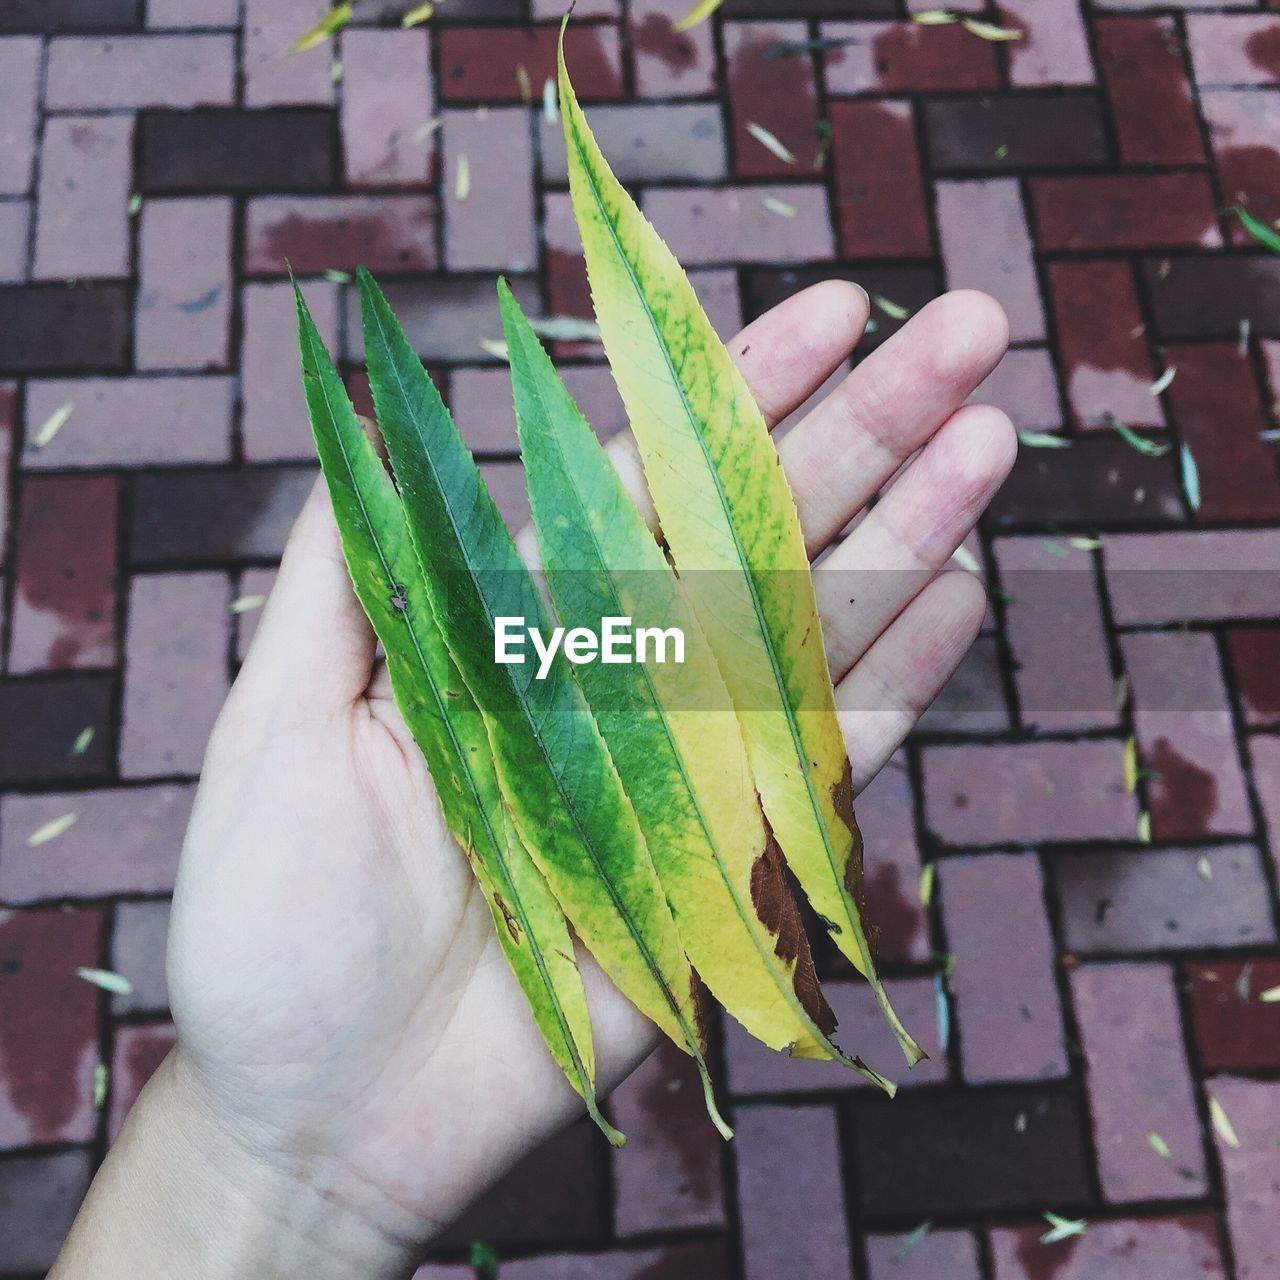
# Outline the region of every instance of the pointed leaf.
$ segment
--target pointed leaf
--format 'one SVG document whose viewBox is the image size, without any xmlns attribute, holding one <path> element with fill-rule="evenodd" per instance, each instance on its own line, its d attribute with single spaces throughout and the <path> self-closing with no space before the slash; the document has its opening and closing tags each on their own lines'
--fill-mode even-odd
<svg viewBox="0 0 1280 1280">
<path fill-rule="evenodd" d="M 678 629 L 683 638 L 683 661 L 594 662 L 579 667 L 579 680 L 635 809 L 686 950 L 697 972 L 730 1013 L 767 1045 L 804 1057 L 847 1059 L 828 1039 L 836 1021 L 821 993 L 795 900 L 786 882 L 780 857 L 760 813 L 744 745 L 729 695 L 704 635 L 669 565 L 504 281 L 499 287 L 504 327 L 511 358 L 517 425 L 541 556 L 553 602 L 563 625 L 601 631 L 604 618 L 629 618 L 635 635 L 641 628 Z"/>
<path fill-rule="evenodd" d="M 515 825 L 578 934 L 623 993 L 698 1061 L 712 1118 L 728 1133 L 714 1106 L 703 1053 L 694 980 L 631 805 L 582 694 L 563 660 L 554 662 L 543 680 L 534 665 L 496 662 L 495 619 L 516 618 L 548 635 L 551 629 L 541 598 L 443 402 L 371 276 L 359 273 L 369 376 L 380 427 L 404 500 L 407 523 L 431 604 L 453 657 L 484 716 L 500 785 Z"/>
<path fill-rule="evenodd" d="M 482 718 L 450 656 L 431 610 L 394 486 L 358 418 L 298 291 L 299 338 L 305 391 L 315 440 L 356 592 L 384 648 L 396 702 L 431 771 L 445 818 L 466 854 L 494 917 L 498 940 L 519 981 L 550 1050 L 602 1130 L 615 1143 L 622 1139 L 600 1114 L 594 1095 L 594 1056 L 585 994 L 565 919 L 527 850 L 515 835 L 500 798 Z"/>
<path fill-rule="evenodd" d="M 763 808 L 791 868 L 842 950 L 873 983 L 878 1001 L 911 1063 L 924 1056 L 893 1013 L 875 970 L 870 937 L 862 919 L 861 839 L 854 817 L 850 768 L 834 699 L 806 552 L 794 502 L 760 411 L 676 261 L 609 169 L 588 127 L 565 70 L 562 44 L 559 72 L 572 202 L 582 237 L 596 311 L 606 352 L 636 437 L 663 532 L 682 578 L 699 578 L 692 599 L 738 711 Z"/>
</svg>

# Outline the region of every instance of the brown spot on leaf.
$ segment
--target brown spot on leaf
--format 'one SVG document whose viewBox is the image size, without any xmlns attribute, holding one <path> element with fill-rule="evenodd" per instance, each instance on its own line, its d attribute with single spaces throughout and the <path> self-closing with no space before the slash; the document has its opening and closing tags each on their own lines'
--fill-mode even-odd
<svg viewBox="0 0 1280 1280">
<path fill-rule="evenodd" d="M 495 892 L 494 897 L 495 903 L 501 912 L 508 930 L 513 940 L 519 945 L 521 938 L 521 931 L 519 923 L 501 894 Z"/>
<path fill-rule="evenodd" d="M 844 884 L 862 921 L 867 943 L 873 959 L 878 951 L 879 931 L 866 922 L 866 889 L 864 877 L 864 847 L 863 838 L 854 813 L 854 793 L 850 761 L 846 758 L 840 779 L 832 789 L 832 802 L 837 816 L 848 828 L 852 837 L 852 849 L 845 869 Z"/>
<path fill-rule="evenodd" d="M 829 1035 L 836 1029 L 836 1019 L 821 989 L 798 905 L 787 881 L 781 852 L 766 820 L 766 839 L 764 848 L 752 867 L 750 886 L 752 904 L 761 922 L 775 940 L 775 954 L 786 964 L 794 963 L 793 986 L 802 1007 L 823 1034 Z"/>
</svg>

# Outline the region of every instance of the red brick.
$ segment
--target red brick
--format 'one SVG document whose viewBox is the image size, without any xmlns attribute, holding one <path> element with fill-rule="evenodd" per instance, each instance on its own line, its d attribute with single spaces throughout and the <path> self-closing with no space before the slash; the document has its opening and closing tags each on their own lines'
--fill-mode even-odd
<svg viewBox="0 0 1280 1280">
<path fill-rule="evenodd" d="M 1118 625 L 1125 626 L 1236 619 L 1272 620 L 1280 611 L 1280 586 L 1273 569 L 1280 560 L 1280 530 L 1240 529 L 1186 533 L 1104 535 L 1102 540 L 1108 590 Z"/>
<path fill-rule="evenodd" d="M 1256 959 L 1189 964 L 1185 970 L 1191 1017 L 1200 1063 L 1206 1071 L 1244 1071 L 1273 1069 L 1280 1065 L 1280 1008 L 1259 998 L 1262 993 L 1280 985 L 1280 960 L 1264 957 Z"/>
<path fill-rule="evenodd" d="M 8 668 L 10 674 L 113 666 L 116 661 L 116 573 L 119 484 L 114 476 L 27 476 L 21 485 Z"/>
<path fill-rule="evenodd" d="M 1229 629 L 1225 634 L 1228 655 L 1242 711 L 1248 724 L 1271 723 L 1280 720 L 1280 672 L 1275 659 L 1280 652 L 1280 628 L 1249 627 Z"/>
<path fill-rule="evenodd" d="M 1137 828 L 1136 800 L 1124 790 L 1122 744 L 1119 740 L 1084 740 L 1076 742 L 1032 742 L 1004 745 L 939 745 L 926 748 L 923 755 L 925 812 L 928 828 L 945 844 L 962 846 L 1133 838 Z"/>
<path fill-rule="evenodd" d="M 1201 173 L 1171 174 L 1132 173 L 1081 177 L 1034 177 L 1028 180 L 1040 247 L 1051 250 L 1143 249 L 1155 246 L 1215 246 L 1221 243 L 1216 216 L 1216 203 L 1207 178 Z"/>
<path fill-rule="evenodd" d="M 95 898 L 118 894 L 171 892 L 193 798 L 191 786 L 166 784 L 147 787 L 98 791 L 9 795 L 0 800 L 0 830 L 6 855 L 0 866 L 0 897 L 10 902 L 31 902 L 56 897 Z M 33 849 L 26 845 L 27 836 L 44 824 L 74 811 L 78 820 L 57 839 Z M 108 728 L 98 723 L 97 737 L 106 737 Z M 82 711 L 83 723 L 94 721 Z"/>
<path fill-rule="evenodd" d="M 1142 763 L 1157 774 L 1145 784 L 1156 839 L 1192 839 L 1205 835 L 1251 834 L 1253 824 L 1216 645 L 1212 636 L 1202 632 L 1141 632 L 1122 636 L 1121 644 L 1135 707 L 1135 725 Z"/>
<path fill-rule="evenodd" d="M 217 572 L 135 576 L 131 583 L 126 641 L 127 655 L 121 722 L 120 773 L 127 778 L 199 773 L 208 736 L 228 690 L 227 662 L 229 650 L 230 600 L 226 576 Z"/>
<path fill-rule="evenodd" d="M 111 952 L 111 967 L 129 979 L 134 990 L 126 994 L 112 996 L 113 1013 L 161 1013 L 168 1008 L 168 998 L 165 967 L 170 915 L 169 900 L 120 901 L 115 907 Z"/>
<path fill-rule="evenodd" d="M 945 1229 L 931 1229 L 917 1244 L 911 1235 L 868 1235 L 865 1239 L 868 1280 L 956 1280 L 981 1280 L 982 1275 L 976 1241 L 969 1232 Z"/>
<path fill-rule="evenodd" d="M 534 162 L 528 112 L 523 107 L 445 111 L 442 134 L 443 164 L 443 205 L 445 221 L 445 264 L 450 271 L 485 270 L 528 271 L 537 265 L 533 178 Z M 466 164 L 469 189 L 464 200 L 459 193 L 459 171 Z"/>
<path fill-rule="evenodd" d="M 135 329 L 136 359 L 139 370 L 224 369 L 230 365 L 230 332 L 232 301 L 232 201 L 215 197 L 186 199 L 149 199 L 144 202 L 139 219 L 138 278 Z"/>
<path fill-rule="evenodd" d="M 328 270 L 353 271 L 359 264 L 376 273 L 424 271 L 436 268 L 436 202 L 432 194 L 414 195 L 268 196 L 250 200 L 246 207 L 244 270 L 251 275 L 285 276 L 287 262 L 298 275 L 319 275 Z"/>
<path fill-rule="evenodd" d="M 947 943 L 956 960 L 952 979 L 960 1028 L 961 1067 L 966 1081 L 977 1085 L 1002 1081 L 1051 1079 L 1067 1075 L 1068 1067 L 1061 1014 L 1054 976 L 1054 947 L 1046 912 L 1040 866 L 1034 854 L 991 854 L 978 857 L 942 859 L 938 869 Z M 993 918 L 1001 921 L 1000 929 L 991 929 Z"/>
<path fill-rule="evenodd" d="M 785 177 L 813 170 L 819 142 L 817 90 L 812 59 L 805 57 L 788 57 L 765 60 L 762 56 L 777 43 L 802 42 L 809 36 L 805 22 L 726 22 L 723 27 L 727 75 L 727 99 L 734 140 L 735 172 L 739 177 Z M 771 132 L 796 158 L 793 165 L 775 155 L 747 131 L 748 124 L 755 124 Z"/>
<path fill-rule="evenodd" d="M 935 185 L 940 243 L 949 288 L 976 288 L 991 293 L 1004 308 L 1009 319 L 1011 341 L 1039 341 L 1045 337 L 1044 318 L 1035 271 L 1033 251 L 1017 180 L 1007 179 L 939 182 Z"/>
<path fill-rule="evenodd" d="M 429 33 L 425 29 L 397 30 L 351 29 L 342 35 L 343 82 L 341 120 L 346 181 L 351 186 L 423 186 L 432 181 L 436 144 L 434 129 L 427 128 L 433 116 L 433 87 L 431 71 Z"/>
<path fill-rule="evenodd" d="M 122 277 L 129 274 L 129 229 L 128 206 L 131 186 L 133 123 L 128 117 L 55 116 L 46 121 L 38 194 L 33 276 L 37 278 Z"/>
<path fill-rule="evenodd" d="M 830 49 L 822 55 L 827 89 L 832 94 L 927 92 L 993 89 L 999 88 L 999 67 L 992 43 L 977 40 L 960 25 L 923 25 L 907 22 L 830 22 L 821 25 L 822 38 L 849 41 L 844 47 Z"/>
<path fill-rule="evenodd" d="M 1109 1203 L 1191 1198 L 1208 1194 L 1194 1086 L 1186 1059 L 1173 971 L 1164 964 L 1085 965 L 1070 973 L 1072 997 L 1087 1067 L 1087 1083 L 1102 1190 Z M 1147 1135 L 1156 1133 L 1169 1148 L 1169 1156 L 1158 1155 Z M 1134 1054 L 1134 1044 L 1142 1045 L 1141 1055 Z"/>
<path fill-rule="evenodd" d="M 1023 38 L 1007 45 L 1010 83 L 1016 87 L 1037 87 L 1049 85 L 1085 85 L 1094 83 L 1094 71 L 1083 14 L 1077 0 L 1003 0 L 1000 6 L 1003 25 L 1022 31 Z"/>
<path fill-rule="evenodd" d="M 314 27 L 330 7 L 325 0 L 246 0 L 244 7 L 243 50 L 244 104 L 253 107 L 284 105 L 330 105 L 334 95 L 331 67 L 336 55 L 336 44 L 327 41 L 304 53 L 293 53 L 291 47 L 300 36 Z"/>
<path fill-rule="evenodd" d="M 1195 460 L 1200 482 L 1201 504 L 1197 519 L 1208 521 L 1273 519 L 1280 515 L 1280 476 L 1276 472 L 1274 448 L 1258 437 L 1269 425 L 1250 362 L 1241 359 L 1234 345 L 1207 345 L 1171 347 L 1167 359 L 1179 369 L 1169 389 L 1171 412 L 1185 444 Z"/>
<path fill-rule="evenodd" d="M 1244 206 L 1264 223 L 1274 223 L 1280 212 L 1280 89 L 1224 90 L 1203 91 L 1200 100 L 1225 202 Z M 1236 218 L 1229 221 L 1231 242 L 1244 247 L 1256 248 L 1256 241 Z M 1275 30 L 1280 34 L 1279 18 Z"/>
<path fill-rule="evenodd" d="M 28 231 L 30 216 L 30 202 L 15 200 L 0 203 L 0 283 L 20 283 L 26 279 L 28 250 Z"/>
<path fill-rule="evenodd" d="M 1100 18 L 1094 21 L 1100 66 L 1114 123 L 1120 159 L 1127 164 L 1200 164 L 1205 156 L 1184 61 L 1181 41 L 1174 19 L 1165 17 Z"/>
<path fill-rule="evenodd" d="M 1199 86 L 1273 83 L 1280 79 L 1280 16 L 1265 14 L 1220 13 L 1216 14 L 1189 14 L 1186 19 L 1187 35 L 1194 72 Z"/>
<path fill-rule="evenodd" d="M 123 1127 L 125 1119 L 145 1085 L 177 1042 L 172 1023 L 121 1025 L 115 1030 L 110 1079 L 110 1108 L 108 1116 L 108 1139 L 113 1142 Z"/>
<path fill-rule="evenodd" d="M 625 1148 L 611 1152 L 615 1230 L 620 1238 L 662 1231 L 707 1229 L 722 1226 L 724 1219 L 721 1184 L 721 1139 L 706 1122 L 701 1084 L 690 1059 L 672 1044 L 665 1043 L 609 1098 L 611 1120 L 629 1137 Z"/>
<path fill-rule="evenodd" d="M 70 36 L 53 39 L 49 48 L 45 106 L 57 110 L 120 109 L 159 107 L 228 106 L 235 102 L 235 45 L 231 34 L 146 35 L 106 37 Z"/>
<path fill-rule="evenodd" d="M 1130 264 L 1108 260 L 1052 262 L 1048 267 L 1059 348 L 1073 420 L 1079 428 L 1105 428 L 1108 414 L 1132 426 L 1164 426 L 1160 400 L 1149 392 L 1156 377 L 1146 342 Z"/>
<path fill-rule="evenodd" d="M 1268 892 L 1258 849 L 1249 845 L 1237 844 L 1198 848 L 1170 848 L 1062 855 L 1053 862 L 1052 871 L 1061 906 L 1066 946 L 1080 953 L 1142 954 L 1151 952 L 1254 947 L 1274 941 L 1275 933 L 1268 905 Z"/>
<path fill-rule="evenodd" d="M 36 129 L 40 79 L 41 41 L 37 38 L 11 37 L 0 40 L 0 193 L 25 193 L 30 188 L 37 133 Z"/>
<path fill-rule="evenodd" d="M 314 448 L 297 364 L 295 312 L 291 285 L 283 283 L 246 284 L 242 294 L 242 320 L 241 367 L 243 408 L 241 426 L 246 459 L 258 461 L 314 458 Z M 324 281 L 306 283 L 307 301 L 323 341 L 336 358 L 341 285 Z"/>
<path fill-rule="evenodd" d="M 907 101 L 831 102 L 828 112 L 832 128 L 835 202 L 843 257 L 931 257 L 932 245 L 917 147 L 912 105 Z M 880 180 L 888 168 L 895 174 L 892 184 Z"/>
<path fill-rule="evenodd" d="M 76 408 L 57 435 L 43 448 L 26 447 L 22 461 L 25 469 L 127 467 L 188 462 L 229 461 L 234 386 L 231 377 L 214 375 L 161 378 L 107 378 L 33 380 L 27 385 L 27 441 L 50 415 L 69 402 Z"/>
<path fill-rule="evenodd" d="M 1057 378 L 1050 353 L 1046 347 L 1020 347 L 1009 350 L 970 398 L 970 402 L 994 405 L 1004 411 L 1018 430 L 1059 431 L 1063 424 L 1063 413 L 1060 401 Z"/>
<path fill-rule="evenodd" d="M 757 261 L 784 262 L 829 259 L 835 255 L 825 189 L 815 184 L 777 184 L 711 188 L 674 187 L 649 189 L 644 196 L 643 209 L 681 262 L 688 266 Z M 763 204 L 765 199 L 782 202 L 790 212 L 785 214 Z"/>
<path fill-rule="evenodd" d="M 629 38 L 633 56 L 636 93 L 638 97 L 657 98 L 703 96 L 715 92 L 717 77 L 712 23 L 703 23 L 678 34 L 673 26 L 687 12 L 682 0 L 631 0 L 628 6 Z"/>
<path fill-rule="evenodd" d="M 1280 1114 L 1280 1082 L 1225 1077 L 1216 1079 L 1207 1086 L 1207 1092 L 1223 1108 L 1241 1145 L 1235 1149 L 1215 1130 L 1215 1141 L 1224 1177 L 1227 1205 L 1227 1223 L 1231 1239 L 1237 1280 L 1268 1280 L 1280 1270 L 1280 1232 L 1274 1211 L 1276 1188 L 1280 1183 L 1280 1132 L 1277 1128 L 1277 1118 Z"/>
<path fill-rule="evenodd" d="M 1040 1243 L 1046 1229 L 1041 1222 L 1031 1226 L 991 1230 L 992 1280 L 1103 1280 L 1109 1276 L 1140 1280 L 1193 1275 L 1208 1280 L 1226 1280 L 1227 1273 L 1221 1256 L 1215 1220 L 1207 1213 L 1175 1218 L 1091 1222 L 1085 1232 L 1049 1246 Z"/>
<path fill-rule="evenodd" d="M 555 79 L 556 24 L 533 27 L 493 26 L 449 26 L 439 34 L 441 94 L 445 102 L 477 101 L 518 103 L 523 99 L 517 68 L 523 65 L 531 82 L 539 91 L 547 78 Z M 580 101 L 621 99 L 623 95 L 620 48 L 615 25 L 570 25 L 565 36 L 565 58 Z"/>
<path fill-rule="evenodd" d="M 840 1024 L 833 1039 L 849 1056 L 860 1056 L 868 1065 L 905 1089 L 946 1082 L 951 1074 L 947 1057 L 940 1047 L 934 980 L 927 978 L 897 978 L 886 984 L 897 1013 L 930 1057 L 913 1068 L 907 1068 L 901 1049 L 876 1006 L 870 986 L 861 978 L 851 981 L 827 981 L 824 990 Z M 875 1089 L 862 1075 L 838 1062 L 795 1059 L 766 1048 L 731 1018 L 725 1017 L 725 1049 L 730 1091 L 737 1097 L 783 1094 L 826 1094 Z"/>
<path fill-rule="evenodd" d="M 1001 539 L 994 544 L 1002 589 L 1006 594 L 1006 624 L 1023 723 L 1048 731 L 1112 727 L 1119 723 L 1115 686 L 1092 555 L 1057 538 Z"/>
<path fill-rule="evenodd" d="M 0 1006 L 6 1011 L 0 1034 L 0 1148 L 91 1140 L 97 1130 L 92 1087 L 97 1059 L 99 992 L 75 974 L 78 967 L 99 967 L 103 959 L 103 917 L 98 910 L 63 911 L 59 910 L 0 911 Z M 10 1255 L 1 1255 L 12 1266 Z"/>
<path fill-rule="evenodd" d="M 743 1273 L 745 1280 L 775 1280 L 782 1275 L 842 1276 L 851 1274 L 850 1246 L 842 1194 L 840 1154 L 835 1114 L 826 1107 L 740 1107 L 735 1114 L 738 1197 L 742 1221 Z"/>
<path fill-rule="evenodd" d="M 43 1274 L 53 1263 L 87 1192 L 94 1171 L 94 1155 L 88 1150 L 70 1150 L 59 1153 L 25 1156 L 0 1162 L 0 1254 L 9 1268 Z"/>
</svg>

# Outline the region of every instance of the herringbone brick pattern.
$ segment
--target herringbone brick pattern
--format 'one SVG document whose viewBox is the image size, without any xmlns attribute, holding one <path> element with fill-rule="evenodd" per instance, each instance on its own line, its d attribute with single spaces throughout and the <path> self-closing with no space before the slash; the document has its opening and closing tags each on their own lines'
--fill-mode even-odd
<svg viewBox="0 0 1280 1280">
<path fill-rule="evenodd" d="M 465 1276 L 469 1240 L 495 1245 L 505 1280 L 836 1280 L 1270 1280 L 1280 1273 L 1280 1011 L 1276 884 L 1280 844 L 1280 497 L 1274 448 L 1280 380 L 1280 260 L 1251 241 L 1225 207 L 1243 202 L 1266 223 L 1280 215 L 1280 14 L 1270 5 L 1131 0 L 965 0 L 954 8 L 1023 32 L 1016 42 L 913 21 L 933 0 L 735 0 L 683 37 L 672 29 L 689 0 L 580 0 L 569 56 L 605 149 L 684 262 L 724 331 L 829 274 L 858 280 L 881 299 L 868 349 L 944 286 L 986 288 L 1008 309 L 1015 348 L 982 391 L 1033 436 L 964 561 L 991 584 L 992 614 L 971 658 L 862 802 L 871 891 L 898 1006 L 932 1053 L 891 1104 L 836 1070 L 771 1060 L 726 1026 L 716 1048 L 739 1139 L 719 1144 L 674 1053 L 652 1059 L 609 1104 L 632 1145 L 612 1155 L 584 1125 L 548 1145 L 452 1232 L 426 1277 Z M 305 55 L 286 50 L 324 9 L 311 0 L 5 0 L 0 9 L 0 1274 L 40 1275 L 133 1096 L 171 1042 L 162 969 L 168 895 L 203 747 L 312 471 L 283 270 L 289 258 L 363 399 L 348 271 L 360 261 L 381 275 L 514 521 L 524 513 L 505 370 L 482 343 L 498 333 L 492 279 L 501 270 L 534 312 L 588 313 L 556 124 L 541 118 L 559 0 L 445 0 L 426 28 L 399 29 L 396 4 L 365 3 L 339 40 Z M 598 347 L 559 343 L 572 390 L 603 431 L 621 417 Z M 893 1065 L 863 988 L 829 962 L 832 1002 L 875 1066 Z M 134 981 L 131 997 L 109 997 L 74 977 L 78 965 L 113 967 Z M 1082 1235 L 1044 1245 L 1044 1210 L 1088 1221 Z M 34 847 L 30 835 L 68 813 L 75 823 Z M 751 124 L 771 131 L 795 163 L 759 144 Z M 110 1065 L 109 1094 L 95 1107 L 96 1064 Z"/>
</svg>

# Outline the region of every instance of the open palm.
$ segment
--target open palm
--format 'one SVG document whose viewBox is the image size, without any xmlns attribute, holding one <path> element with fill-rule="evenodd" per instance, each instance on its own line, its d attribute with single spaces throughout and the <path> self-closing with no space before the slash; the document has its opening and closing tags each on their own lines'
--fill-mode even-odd
<svg viewBox="0 0 1280 1280">
<path fill-rule="evenodd" d="M 262 1158 L 303 1174 L 412 1255 L 514 1160 L 582 1109 L 545 1048 L 493 935 L 490 913 L 442 819 L 426 768 L 392 701 L 373 636 L 349 585 L 328 500 L 317 490 L 298 521 L 255 643 L 213 737 L 179 875 L 169 959 L 171 995 L 180 1044 L 173 1065 L 207 1099 L 231 1136 Z M 1016 447 L 1010 422 L 994 408 L 961 406 L 1003 353 L 1007 331 L 999 307 L 982 295 L 956 293 L 935 301 L 860 366 L 780 442 L 812 557 L 825 551 L 879 492 L 888 491 L 814 572 L 856 785 L 871 779 L 951 673 L 977 632 L 986 604 L 981 585 L 965 572 L 940 573 L 1008 471 Z M 729 345 L 772 426 L 809 397 L 846 358 L 868 319 L 865 294 L 831 281 L 801 293 L 759 319 Z M 656 1031 L 585 960 L 603 1092 L 617 1083 L 652 1047 Z M 612 446 L 618 471 L 641 498 L 639 467 L 628 438 Z"/>
</svg>

